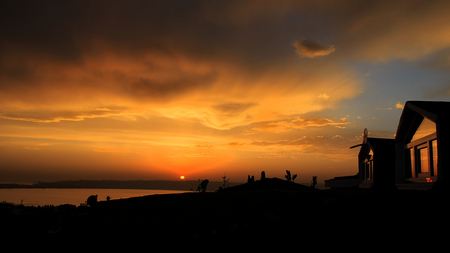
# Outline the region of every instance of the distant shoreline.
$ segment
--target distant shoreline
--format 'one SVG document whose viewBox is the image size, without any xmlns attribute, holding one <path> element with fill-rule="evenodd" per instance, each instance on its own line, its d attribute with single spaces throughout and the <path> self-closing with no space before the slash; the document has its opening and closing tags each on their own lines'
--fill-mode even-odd
<svg viewBox="0 0 450 253">
<path fill-rule="evenodd" d="M 9 184 L 0 184 L 0 189 L 12 189 L 17 188 L 24 189 L 22 188 L 33 189 L 55 188 L 68 189 L 132 189 L 155 190 L 196 190 L 199 183 L 198 181 L 190 180 L 177 181 L 161 180 L 79 180 L 75 181 L 69 180 L 65 181 L 47 182 L 38 182 L 30 185 L 26 184 L 11 183 Z M 223 187 L 223 182 L 215 181 L 210 181 L 207 188 L 208 191 L 214 191 L 219 189 L 219 187 Z M 242 184 L 242 182 L 231 182 L 226 185 L 231 186 Z"/>
</svg>

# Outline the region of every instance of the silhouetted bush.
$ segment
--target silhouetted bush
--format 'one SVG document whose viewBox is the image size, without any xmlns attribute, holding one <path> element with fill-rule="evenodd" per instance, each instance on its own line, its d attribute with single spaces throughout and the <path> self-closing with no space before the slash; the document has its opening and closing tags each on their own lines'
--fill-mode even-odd
<svg viewBox="0 0 450 253">
<path fill-rule="evenodd" d="M 97 203 L 97 199 L 98 195 L 92 195 L 90 196 L 89 196 L 86 202 L 87 205 L 91 206 L 96 203 Z"/>
<path fill-rule="evenodd" d="M 200 192 L 205 192 L 208 184 L 209 182 L 209 180 L 207 179 L 203 180 L 199 179 L 199 184 L 197 188 L 197 191 Z"/>
<path fill-rule="evenodd" d="M 317 182 L 317 176 L 314 176 L 312 177 L 311 188 L 316 188 Z"/>
<path fill-rule="evenodd" d="M 296 178 L 297 176 L 297 174 L 294 174 L 291 178 L 291 172 L 288 170 L 286 170 L 286 174 L 285 177 L 289 183 L 292 179 L 293 182 Z"/>
</svg>

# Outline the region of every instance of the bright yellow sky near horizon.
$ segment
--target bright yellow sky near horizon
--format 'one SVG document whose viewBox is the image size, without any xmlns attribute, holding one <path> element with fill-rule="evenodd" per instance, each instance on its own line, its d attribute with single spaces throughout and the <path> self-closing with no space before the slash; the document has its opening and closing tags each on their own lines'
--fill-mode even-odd
<svg viewBox="0 0 450 253">
<path fill-rule="evenodd" d="M 450 100 L 450 1 L 281 1 L 117 1 L 80 3 L 67 1 L 52 4 L 32 2 L 25 4 L 11 2 L 0 5 L 0 182 L 30 183 L 40 181 L 91 179 L 163 180 L 179 180 L 182 174 L 186 180 L 207 179 L 220 182 L 224 173 L 231 181 L 244 182 L 249 174 L 258 178 L 263 169 L 268 177 L 284 178 L 286 169 L 298 175 L 297 182 L 310 183 L 312 176 L 318 176 L 318 182 L 337 176 L 357 174 L 357 150 L 349 147 L 360 143 L 364 128 L 368 128 L 370 137 L 394 138 L 403 103 L 409 100 Z"/>
</svg>

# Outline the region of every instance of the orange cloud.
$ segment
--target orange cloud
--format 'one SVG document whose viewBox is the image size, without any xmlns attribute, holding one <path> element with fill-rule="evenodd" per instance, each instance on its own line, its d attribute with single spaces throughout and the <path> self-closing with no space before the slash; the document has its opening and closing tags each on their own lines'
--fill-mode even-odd
<svg viewBox="0 0 450 253">
<path fill-rule="evenodd" d="M 52 108 L 43 108 L 39 110 L 34 109 L 28 110 L 21 108 L 14 109 L 8 108 L 9 110 L 4 113 L 0 112 L 0 118 L 14 120 L 28 121 L 35 122 L 47 123 L 65 121 L 80 121 L 88 118 L 107 117 L 112 116 L 119 115 L 123 113 L 123 109 L 115 109 L 101 108 L 78 110 L 74 109 L 73 111 L 59 111 Z"/>
<path fill-rule="evenodd" d="M 398 101 L 396 105 L 395 105 L 397 109 L 403 109 L 404 108 L 404 104 L 403 104 L 399 102 Z"/>
<path fill-rule="evenodd" d="M 235 142 L 231 142 L 226 145 L 233 146 L 240 146 L 245 145 L 243 143 Z"/>
<path fill-rule="evenodd" d="M 96 152 L 100 152 L 115 153 L 119 153 L 128 152 L 127 150 L 121 149 L 96 149 L 92 151 Z"/>
<path fill-rule="evenodd" d="M 9 170 L 19 163 L 18 167 L 59 168 L 59 164 L 66 164 L 66 169 L 77 175 L 76 165 L 104 172 L 110 167 L 116 172 L 130 168 L 139 175 L 161 175 L 168 171 L 184 169 L 204 173 L 208 170 L 235 170 L 236 174 L 251 168 L 297 166 L 299 162 L 319 170 L 333 166 L 318 161 L 336 162 L 355 156 L 347 147 L 354 145 L 348 137 L 353 129 L 347 117 L 334 117 L 329 115 L 343 109 L 343 103 L 360 95 L 369 81 L 368 74 L 382 78 L 382 74 L 375 69 L 355 70 L 352 62 L 409 61 L 429 59 L 431 53 L 436 57 L 426 67 L 445 69 L 448 65 L 448 54 L 440 53 L 450 45 L 450 27 L 449 4 L 444 1 L 424 1 L 419 3 L 408 1 L 344 1 L 324 3 L 320 1 L 256 1 L 202 1 L 176 5 L 163 1 L 136 1 L 105 6 L 96 2 L 68 6 L 62 1 L 61 8 L 39 5 L 2 4 L 0 47 L 0 160 L 8 162 Z M 277 157 L 277 164 L 261 161 L 258 157 Z M 301 36 L 315 40 L 292 40 Z M 49 146 L 39 146 L 38 143 L 53 143 Z M 399 101 L 395 108 L 404 106 Z M 364 115 L 359 111 L 351 115 Z"/>
<path fill-rule="evenodd" d="M 204 153 L 193 153 L 189 154 L 183 154 L 171 155 L 167 155 L 167 157 L 172 158 L 209 158 L 216 157 L 215 155 Z"/>
<path fill-rule="evenodd" d="M 330 96 L 328 94 L 324 93 L 322 95 L 321 93 L 318 97 L 326 100 L 330 98 Z"/>
<path fill-rule="evenodd" d="M 196 145 L 193 147 L 200 148 L 213 148 L 213 145 Z"/>
<path fill-rule="evenodd" d="M 267 123 L 260 123 L 255 125 L 251 130 L 258 131 L 282 132 L 290 131 L 296 129 L 303 129 L 319 127 L 331 126 L 338 127 L 342 127 L 350 123 L 346 118 L 342 118 L 338 121 L 334 121 L 330 119 L 322 118 L 317 118 L 303 119 L 297 116 L 297 118 L 286 121 L 273 122 Z"/>
</svg>

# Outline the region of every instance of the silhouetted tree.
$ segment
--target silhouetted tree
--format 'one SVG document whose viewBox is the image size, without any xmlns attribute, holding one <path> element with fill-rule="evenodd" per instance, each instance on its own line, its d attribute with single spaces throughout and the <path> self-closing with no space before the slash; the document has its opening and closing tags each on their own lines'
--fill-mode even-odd
<svg viewBox="0 0 450 253">
<path fill-rule="evenodd" d="M 98 195 L 92 195 L 90 196 L 89 196 L 86 202 L 87 205 L 91 206 L 96 203 L 97 203 L 97 199 Z"/>
<path fill-rule="evenodd" d="M 223 183 L 222 188 L 224 189 L 228 187 L 229 183 L 229 178 L 228 180 L 225 173 L 224 176 L 221 178 L 223 179 Z"/>
<path fill-rule="evenodd" d="M 293 182 L 297 177 L 297 174 L 295 174 L 291 176 L 291 172 L 288 170 L 286 170 L 286 174 L 285 177 L 289 183 L 292 179 Z"/>
<path fill-rule="evenodd" d="M 311 188 L 316 188 L 317 180 L 317 176 L 314 176 L 312 177 Z"/>
<path fill-rule="evenodd" d="M 286 170 L 286 173 L 285 178 L 286 178 L 288 182 L 290 182 L 292 178 L 291 177 L 291 172 L 288 170 Z"/>
</svg>

